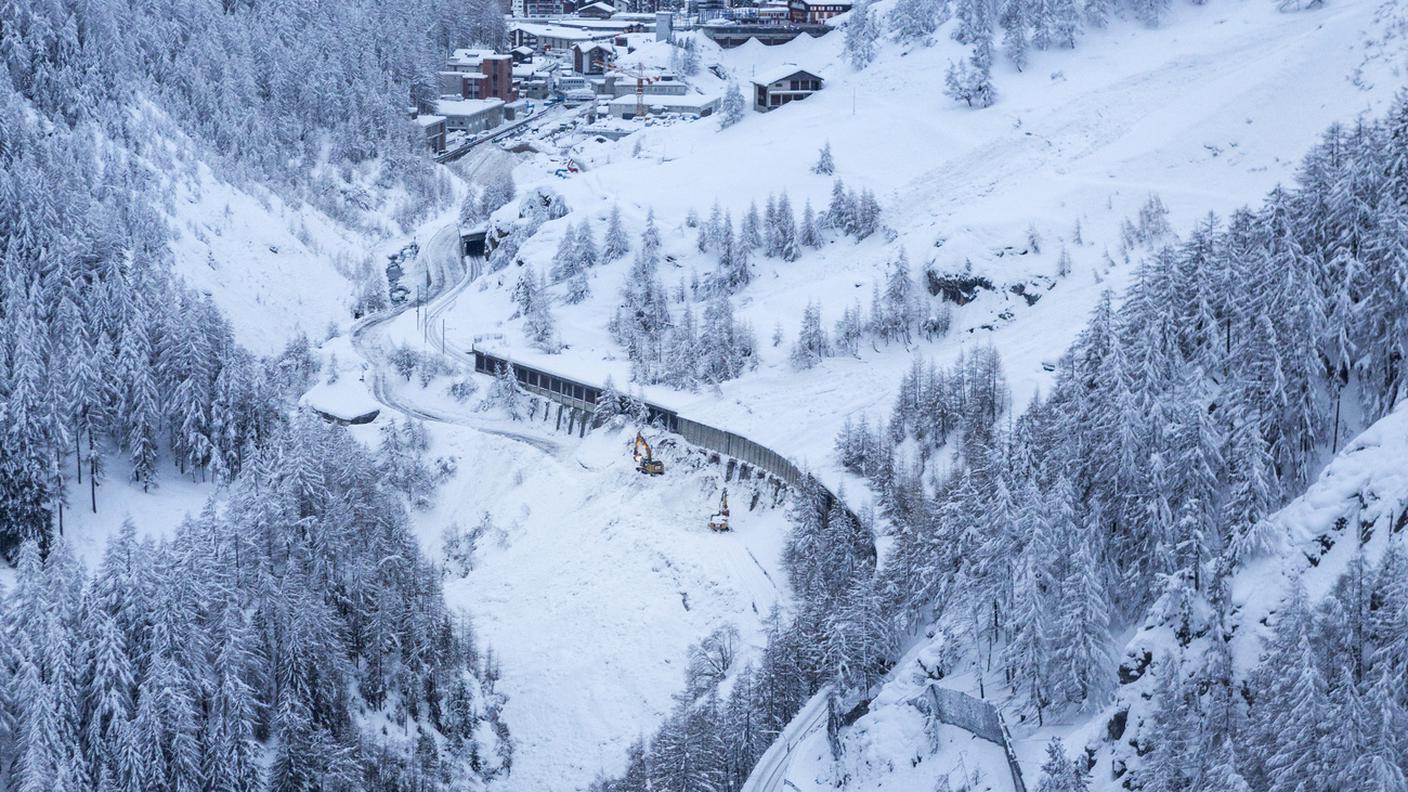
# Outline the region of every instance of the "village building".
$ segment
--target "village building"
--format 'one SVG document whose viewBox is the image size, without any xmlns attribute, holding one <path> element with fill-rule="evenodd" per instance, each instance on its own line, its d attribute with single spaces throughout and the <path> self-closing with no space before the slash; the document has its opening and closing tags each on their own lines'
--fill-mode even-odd
<svg viewBox="0 0 1408 792">
<path fill-rule="evenodd" d="M 648 95 L 644 97 L 644 110 L 647 115 L 676 114 L 699 117 L 709 116 L 716 112 L 720 103 L 720 97 L 698 94 L 687 94 L 683 95 Z M 630 119 L 635 117 L 640 107 L 637 96 L 632 92 L 609 101 L 609 111 L 612 116 L 621 119 Z"/>
<path fill-rule="evenodd" d="M 626 76 L 619 76 L 607 83 L 607 92 L 614 97 L 629 95 L 634 96 L 638 91 L 646 96 L 681 96 L 688 93 L 688 85 L 670 76 L 666 76 L 639 80 L 639 86 L 637 78 Z"/>
<path fill-rule="evenodd" d="M 497 53 L 491 50 L 457 49 L 447 61 L 446 70 L 439 74 L 441 95 L 451 95 L 463 99 L 498 99 L 505 103 L 513 102 L 518 98 L 514 88 L 513 75 L 513 60 L 511 55 Z"/>
<path fill-rule="evenodd" d="M 809 0 L 788 0 L 789 21 L 798 24 L 814 24 L 823 22 L 830 18 L 850 11 L 853 6 L 849 3 L 838 3 L 834 2 L 824 3 L 809 2 Z"/>
<path fill-rule="evenodd" d="M 520 22 L 512 25 L 509 31 L 511 42 L 514 47 L 528 47 L 537 53 L 568 52 L 575 44 L 602 41 L 612 41 L 618 34 L 615 29 L 599 30 L 565 26 L 566 25 L 528 22 Z"/>
<path fill-rule="evenodd" d="M 687 0 L 686 7 L 689 14 L 701 23 L 719 19 L 726 19 L 729 6 L 727 0 Z"/>
<path fill-rule="evenodd" d="M 793 65 L 784 65 L 775 69 L 764 72 L 753 79 L 754 95 L 754 109 L 760 112 L 767 112 L 794 101 L 802 100 L 821 89 L 824 81 L 822 77 Z"/>
<path fill-rule="evenodd" d="M 513 16 L 519 18 L 544 18 L 558 16 L 572 12 L 577 4 L 571 0 L 513 0 L 512 9 Z"/>
<path fill-rule="evenodd" d="M 594 2 L 580 7 L 576 11 L 576 16 L 588 19 L 595 19 L 602 20 L 611 18 L 616 12 L 617 9 L 611 4 L 604 2 Z"/>
<path fill-rule="evenodd" d="M 444 117 L 447 132 L 462 132 L 473 134 L 494 128 L 503 123 L 505 103 L 496 97 L 489 99 L 442 99 L 437 104 L 437 114 Z"/>
<path fill-rule="evenodd" d="M 616 57 L 615 46 L 601 42 L 578 43 L 572 47 L 574 71 L 587 75 L 597 75 L 604 74 Z"/>
<path fill-rule="evenodd" d="M 543 59 L 542 61 L 516 65 L 513 70 L 513 75 L 517 85 L 517 90 L 521 97 L 538 100 L 546 100 L 557 90 L 557 74 L 561 65 L 558 61 L 551 59 Z"/>
<path fill-rule="evenodd" d="M 446 149 L 446 139 L 447 129 L 446 120 L 443 116 L 430 114 L 418 114 L 411 120 L 422 130 L 426 144 L 431 151 L 436 154 L 444 153 Z"/>
</svg>

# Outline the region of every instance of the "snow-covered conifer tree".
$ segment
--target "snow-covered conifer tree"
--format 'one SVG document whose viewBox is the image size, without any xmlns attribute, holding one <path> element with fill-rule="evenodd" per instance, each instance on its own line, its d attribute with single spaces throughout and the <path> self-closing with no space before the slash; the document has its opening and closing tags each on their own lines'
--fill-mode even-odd
<svg viewBox="0 0 1408 792">
<path fill-rule="evenodd" d="M 922 41 L 927 39 L 949 18 L 949 0 L 899 0 L 891 10 L 888 21 L 894 36 L 900 42 Z"/>
<path fill-rule="evenodd" d="M 1113 10 L 1114 0 L 1085 0 L 1082 8 L 1084 20 L 1093 28 L 1102 28 L 1107 25 Z"/>
<path fill-rule="evenodd" d="M 619 205 L 613 205 L 609 218 L 601 256 L 602 260 L 607 262 L 619 259 L 629 252 L 630 245 L 622 224 Z"/>
<path fill-rule="evenodd" d="M 530 311 L 535 300 L 538 296 L 538 287 L 537 278 L 534 270 L 528 267 L 523 267 L 510 294 L 511 300 L 517 308 L 517 316 L 526 316 Z"/>
<path fill-rule="evenodd" d="M 590 294 L 590 287 L 586 270 L 580 270 L 567 280 L 567 289 L 565 297 L 567 304 L 578 304 L 587 298 Z"/>
<path fill-rule="evenodd" d="M 656 222 L 653 208 L 648 211 L 645 229 L 642 233 L 641 243 L 644 248 L 658 253 L 661 243 L 659 232 Z"/>
<path fill-rule="evenodd" d="M 739 240 L 740 244 L 744 244 L 755 250 L 763 245 L 760 217 L 757 208 L 756 202 L 750 202 L 749 209 L 740 225 Z"/>
<path fill-rule="evenodd" d="M 1132 6 L 1136 16 L 1149 27 L 1157 27 L 1168 10 L 1170 5 L 1169 0 L 1133 0 Z"/>
<path fill-rule="evenodd" d="M 830 347 L 825 330 L 821 323 L 820 305 L 813 303 L 809 303 L 803 314 L 800 328 L 790 356 L 793 367 L 800 369 L 810 369 L 830 353 Z"/>
<path fill-rule="evenodd" d="M 837 321 L 833 335 L 835 348 L 838 354 L 856 356 L 859 351 L 859 342 L 864 332 L 864 324 L 862 318 L 860 305 L 857 303 L 845 310 L 841 319 Z"/>
<path fill-rule="evenodd" d="M 585 270 L 596 266 L 599 262 L 599 257 L 593 229 L 589 219 L 583 219 L 577 229 L 577 254 L 581 269 Z"/>
<path fill-rule="evenodd" d="M 542 278 L 535 278 L 535 296 L 531 300 L 528 312 L 524 314 L 523 326 L 524 334 L 532 345 L 542 351 L 552 353 L 558 350 L 556 336 L 555 321 L 551 312 L 550 302 L 545 293 Z M 573 277 L 583 274 L 583 270 L 578 270 L 573 273 Z"/>
<path fill-rule="evenodd" d="M 798 237 L 798 242 L 801 246 L 811 248 L 818 248 L 822 246 L 822 241 L 816 216 L 809 199 L 805 202 Z"/>
<path fill-rule="evenodd" d="M 1003 50 L 1019 72 L 1025 67 L 1027 60 L 1027 30 L 1031 13 L 1031 0 L 1003 0 L 1000 22 L 1004 29 L 1003 42 Z"/>
<path fill-rule="evenodd" d="M 871 7 L 871 0 L 860 0 L 852 6 L 848 20 L 845 25 L 844 53 L 849 63 L 856 69 L 863 69 L 873 61 L 877 53 L 880 28 L 874 12 Z"/>
<path fill-rule="evenodd" d="M 565 227 L 554 257 L 550 273 L 551 281 L 555 283 L 565 281 L 573 276 L 584 267 L 580 245 L 580 235 L 577 227 L 569 224 Z"/>
<path fill-rule="evenodd" d="M 124 335 L 121 362 L 121 377 L 127 383 L 121 412 L 124 417 L 126 432 L 124 440 L 132 466 L 132 480 L 141 484 L 144 491 L 149 491 L 155 484 L 157 477 L 159 414 L 157 385 L 150 365 L 151 353 L 147 333 L 143 322 L 139 320 Z"/>
<path fill-rule="evenodd" d="M 777 255 L 785 261 L 791 262 L 796 260 L 800 254 L 796 221 L 788 195 L 784 192 L 778 201 L 776 208 L 776 223 L 775 230 Z"/>
<path fill-rule="evenodd" d="M 1046 0 L 1049 10 L 1052 43 L 1059 47 L 1066 48 L 1074 48 L 1076 35 L 1079 30 L 1079 13 L 1074 0 Z"/>
<path fill-rule="evenodd" d="M 834 229 L 842 233 L 850 233 L 854 222 L 853 216 L 855 210 L 850 199 L 850 195 L 841 179 L 837 178 L 834 182 L 830 202 L 826 211 L 823 216 L 823 227 Z"/>
<path fill-rule="evenodd" d="M 864 239 L 880 230 L 880 222 L 881 208 L 875 195 L 871 190 L 867 189 L 860 194 L 858 200 L 853 195 L 851 203 L 854 208 L 852 231 L 858 239 Z"/>
<path fill-rule="evenodd" d="M 489 180 L 485 186 L 480 196 L 479 216 L 477 222 L 481 222 L 501 207 L 505 206 L 513 200 L 516 194 L 516 186 L 514 182 L 511 169 L 505 169 Z"/>
<path fill-rule="evenodd" d="M 721 130 L 726 129 L 743 120 L 746 109 L 746 103 L 740 88 L 736 80 L 730 80 L 720 105 L 720 114 L 719 126 Z"/>
</svg>

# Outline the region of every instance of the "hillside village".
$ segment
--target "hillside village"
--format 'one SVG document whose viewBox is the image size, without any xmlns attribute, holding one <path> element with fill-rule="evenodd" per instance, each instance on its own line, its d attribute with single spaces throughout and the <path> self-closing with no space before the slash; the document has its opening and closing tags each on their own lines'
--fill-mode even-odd
<svg viewBox="0 0 1408 792">
<path fill-rule="evenodd" d="M 731 7 L 723 3 L 691 3 L 685 10 L 657 10 L 652 3 L 618 9 L 609 3 L 519 3 L 507 21 L 501 49 L 455 49 L 438 74 L 439 99 L 423 110 L 413 109 L 412 117 L 425 136 L 427 146 L 444 161 L 463 155 L 478 142 L 526 127 L 533 116 L 559 109 L 573 109 L 569 122 L 612 137 L 627 135 L 635 127 L 617 122 L 646 122 L 695 119 L 711 116 L 720 109 L 723 93 L 714 81 L 697 79 L 702 68 L 697 40 L 728 48 L 752 39 L 776 46 L 802 35 L 816 37 L 833 31 L 826 21 L 851 9 L 849 5 L 794 2 Z M 825 80 L 798 67 L 754 76 L 746 87 L 750 106 L 761 112 L 820 91 Z"/>
</svg>

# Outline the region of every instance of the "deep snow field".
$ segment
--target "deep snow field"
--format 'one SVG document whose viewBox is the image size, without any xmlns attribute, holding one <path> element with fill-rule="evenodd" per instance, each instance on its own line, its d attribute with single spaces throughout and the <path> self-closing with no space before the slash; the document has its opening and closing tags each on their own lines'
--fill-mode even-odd
<svg viewBox="0 0 1408 792">
<path fill-rule="evenodd" d="M 1154 31 L 1124 20 L 1082 36 L 1076 50 L 1035 51 L 1022 74 L 998 57 L 996 106 L 975 112 L 942 96 L 944 71 L 963 52 L 941 28 L 932 47 L 884 44 L 876 62 L 860 73 L 841 61 L 842 33 L 773 48 L 703 49 L 705 66 L 717 63 L 744 83 L 755 72 L 791 62 L 827 77 L 821 94 L 719 132 L 714 119 L 649 128 L 615 143 L 586 142 L 572 150 L 586 171 L 561 180 L 546 155 L 520 156 L 513 170 L 520 194 L 541 184 L 560 191 L 573 213 L 545 225 L 520 253 L 531 265 L 546 270 L 565 226 L 590 216 L 599 239 L 612 204 L 620 204 L 633 245 L 652 207 L 673 263 L 660 269 L 667 288 L 715 266 L 683 223 L 691 208 L 705 216 L 716 201 L 736 219 L 785 189 L 795 210 L 825 207 L 833 180 L 809 172 L 822 143 L 830 142 L 844 183 L 876 191 L 889 229 L 859 244 L 835 237 L 791 264 L 755 256 L 755 280 L 733 303 L 758 334 L 762 366 L 713 392 L 647 388 L 649 398 L 767 445 L 840 484 L 857 508 L 868 498 L 860 481 L 844 481 L 830 449 L 845 416 L 887 414 L 901 374 L 916 354 L 947 364 L 977 344 L 1000 351 L 1017 410 L 1051 381 L 1041 365 L 1065 349 L 1104 289 L 1127 285 L 1142 251 L 1122 252 L 1118 225 L 1157 192 L 1180 233 L 1198 216 L 1250 203 L 1293 174 L 1300 157 L 1329 123 L 1381 110 L 1398 84 L 1399 53 L 1393 42 L 1376 45 L 1387 3 L 1340 1 L 1318 10 L 1284 15 L 1264 0 L 1210 0 L 1206 6 L 1177 3 L 1164 26 Z M 779 557 L 787 526 L 784 509 L 766 504 L 753 511 L 731 486 L 734 533 L 713 535 L 704 524 L 717 505 L 723 472 L 665 444 L 666 476 L 643 477 L 630 464 L 631 426 L 600 430 L 583 439 L 476 410 L 445 397 L 443 378 L 424 389 L 391 376 L 379 396 L 431 418 L 432 456 L 455 457 L 458 471 L 414 522 L 428 552 L 438 557 L 445 525 L 473 526 L 487 511 L 495 528 L 482 539 L 469 575 L 446 577 L 446 595 L 474 618 L 482 644 L 499 657 L 517 753 L 505 790 L 569 790 L 623 768 L 626 745 L 656 728 L 681 686 L 687 647 L 721 624 L 739 627 L 745 658 L 762 646 L 761 620 L 787 597 Z M 273 353 L 297 329 L 322 343 L 329 323 L 351 331 L 349 264 L 369 255 L 379 262 L 413 238 L 352 233 L 312 210 L 259 199 L 205 174 L 173 204 L 180 272 L 193 287 L 210 291 L 252 350 Z M 786 359 L 805 305 L 820 300 L 827 328 L 855 301 L 868 308 L 871 287 L 903 246 L 914 268 L 987 276 L 997 288 L 953 312 L 953 330 L 939 342 L 861 351 L 861 359 L 829 358 L 809 372 L 795 372 Z M 592 296 L 580 306 L 554 306 L 564 352 L 546 356 L 528 347 L 508 301 L 517 269 L 486 275 L 436 306 L 448 349 L 461 363 L 472 342 L 590 382 L 627 383 L 627 364 L 606 331 L 630 257 L 591 271 Z M 943 776 L 982 771 L 994 789 L 1006 790 L 1001 750 L 946 729 L 936 754 L 906 701 L 915 694 L 914 661 L 933 647 L 914 645 L 871 712 L 847 735 L 849 790 L 929 789 Z M 1280 589 L 1262 587 L 1301 561 L 1297 545 L 1362 486 L 1402 492 L 1404 482 L 1365 483 L 1373 470 L 1402 459 L 1402 409 L 1345 450 L 1316 489 L 1281 512 L 1296 539 L 1236 594 L 1252 613 Z M 105 537 L 130 513 L 142 532 L 165 532 L 219 493 L 166 472 L 157 494 L 144 496 L 113 469 L 97 516 L 85 513 L 86 492 L 76 495 L 65 527 L 84 559 L 95 563 Z M 338 398 L 373 405 L 383 351 L 393 342 L 433 349 L 408 311 L 369 334 L 370 356 L 344 334 L 324 344 L 342 368 Z M 835 781 L 822 732 L 800 746 L 787 779 L 803 790 L 828 788 Z M 448 279 L 443 241 L 457 211 L 449 207 L 413 235 L 438 279 Z M 1016 735 L 1030 786 L 1050 733 L 1081 736 L 1101 723 L 1094 719 Z M 490 167 L 456 166 L 470 181 L 515 163 L 499 152 Z M 385 409 L 376 423 L 353 430 L 370 444 L 395 410 Z M 1006 289 L 1024 283 L 1043 296 L 1032 306 Z M 1075 265 L 1070 277 L 1055 276 L 1063 244 Z M 645 46 L 638 57 L 664 65 L 664 47 Z M 704 70 L 696 84 L 717 93 L 723 84 Z M 1027 227 L 1038 232 L 1041 252 L 1029 250 Z M 774 348 L 769 338 L 780 323 L 785 341 Z"/>
</svg>

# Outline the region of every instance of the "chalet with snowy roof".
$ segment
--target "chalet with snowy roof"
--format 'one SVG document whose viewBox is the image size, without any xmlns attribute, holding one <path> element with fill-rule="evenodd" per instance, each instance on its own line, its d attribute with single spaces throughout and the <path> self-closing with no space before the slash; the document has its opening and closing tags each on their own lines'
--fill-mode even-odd
<svg viewBox="0 0 1408 792">
<path fill-rule="evenodd" d="M 822 77 L 812 72 L 789 64 L 764 72 L 753 79 L 755 100 L 754 109 L 759 112 L 767 112 L 791 102 L 804 99 L 822 89 L 824 81 Z"/>
<path fill-rule="evenodd" d="M 823 22 L 832 17 L 849 12 L 853 6 L 849 3 L 825 2 L 821 3 L 804 0 L 788 0 L 788 18 L 790 22 L 797 24 L 815 24 Z"/>
<path fill-rule="evenodd" d="M 614 46 L 601 42 L 575 44 L 572 49 L 573 55 L 573 67 L 576 72 L 587 75 L 598 75 L 603 74 L 615 59 L 616 53 Z"/>
<path fill-rule="evenodd" d="M 613 5 L 603 2 L 594 2 L 576 9 L 576 16 L 588 19 L 609 19 L 616 13 L 616 9 Z"/>
</svg>

